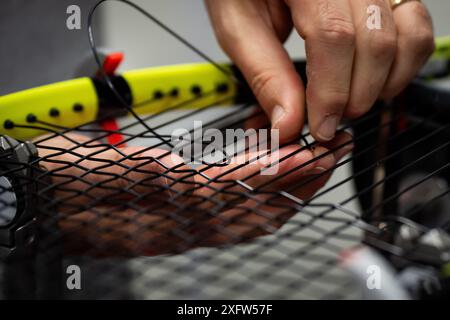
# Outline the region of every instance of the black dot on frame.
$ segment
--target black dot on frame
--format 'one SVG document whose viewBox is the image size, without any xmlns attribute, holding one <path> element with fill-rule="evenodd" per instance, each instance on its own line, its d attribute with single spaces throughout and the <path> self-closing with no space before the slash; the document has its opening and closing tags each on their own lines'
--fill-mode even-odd
<svg viewBox="0 0 450 320">
<path fill-rule="evenodd" d="M 33 114 L 28 114 L 26 118 L 26 121 L 29 123 L 33 123 L 37 121 L 37 117 Z"/>
<path fill-rule="evenodd" d="M 229 85 L 226 83 L 221 83 L 216 86 L 216 91 L 219 93 L 224 93 L 228 92 L 229 88 Z"/>
<path fill-rule="evenodd" d="M 153 93 L 153 97 L 155 100 L 159 100 L 163 98 L 164 96 L 163 92 L 161 90 L 157 90 Z"/>
<path fill-rule="evenodd" d="M 3 125 L 5 129 L 13 129 L 14 127 L 14 122 L 10 120 L 5 120 Z"/>
<path fill-rule="evenodd" d="M 52 117 L 58 117 L 60 115 L 60 111 L 58 109 L 54 107 L 55 108 L 51 108 L 49 111 L 49 115 Z"/>
<path fill-rule="evenodd" d="M 170 92 L 170 96 L 173 97 L 178 97 L 179 95 L 179 89 L 177 88 L 173 88 Z"/>
<path fill-rule="evenodd" d="M 194 85 L 193 87 L 192 85 L 191 91 L 194 95 L 198 96 L 202 94 L 202 90 L 200 86 L 198 85 Z"/>
<path fill-rule="evenodd" d="M 75 112 L 82 112 L 84 110 L 84 106 L 82 104 L 78 103 L 77 103 L 75 105 L 74 103 L 73 110 Z"/>
</svg>

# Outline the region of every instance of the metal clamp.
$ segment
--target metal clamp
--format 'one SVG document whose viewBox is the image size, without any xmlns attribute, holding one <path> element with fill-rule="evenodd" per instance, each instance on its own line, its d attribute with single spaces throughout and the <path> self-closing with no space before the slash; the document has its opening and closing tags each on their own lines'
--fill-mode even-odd
<svg viewBox="0 0 450 320">
<path fill-rule="evenodd" d="M 37 159 L 37 148 L 30 142 L 21 143 L 7 136 L 0 136 L 0 259 L 8 258 L 12 255 L 19 256 L 23 254 L 28 254 L 35 241 L 36 203 L 36 179 L 33 179 L 34 172 L 33 161 Z"/>
</svg>

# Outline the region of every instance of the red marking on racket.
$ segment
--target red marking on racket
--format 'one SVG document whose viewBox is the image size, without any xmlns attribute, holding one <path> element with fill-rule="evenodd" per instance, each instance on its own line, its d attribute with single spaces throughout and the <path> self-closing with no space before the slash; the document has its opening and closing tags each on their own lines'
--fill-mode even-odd
<svg viewBox="0 0 450 320">
<path fill-rule="evenodd" d="M 103 71 L 109 76 L 113 76 L 124 58 L 124 54 L 120 52 L 110 53 L 112 54 L 107 55 L 103 63 Z M 112 133 L 107 136 L 108 143 L 112 145 L 117 145 L 115 146 L 121 147 L 125 146 L 124 140 L 123 136 L 119 133 Z M 100 124 L 102 128 L 107 131 L 119 131 L 119 127 L 117 121 L 114 119 L 108 119 L 101 122 Z"/>
<path fill-rule="evenodd" d="M 120 65 L 124 59 L 124 54 L 120 52 L 115 52 L 117 53 L 112 53 L 106 56 L 106 57 L 103 63 L 103 69 L 105 73 L 109 76 L 113 76 Z"/>
</svg>

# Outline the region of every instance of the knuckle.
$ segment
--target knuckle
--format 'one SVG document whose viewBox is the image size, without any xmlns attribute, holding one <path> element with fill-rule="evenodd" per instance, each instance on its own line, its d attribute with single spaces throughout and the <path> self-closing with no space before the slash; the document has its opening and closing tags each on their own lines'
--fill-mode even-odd
<svg viewBox="0 0 450 320">
<path fill-rule="evenodd" d="M 397 50 L 397 38 L 395 33 L 375 33 L 369 41 L 369 45 L 370 51 L 375 57 L 379 57 L 383 59 L 388 58 L 394 58 Z"/>
<path fill-rule="evenodd" d="M 114 154 L 111 158 L 114 164 L 117 177 L 119 177 L 119 178 L 115 180 L 115 183 L 119 189 L 120 190 L 128 188 L 130 185 L 130 170 L 127 168 L 132 168 L 136 165 L 135 161 L 133 161 L 130 159 L 126 159 L 124 160 L 123 156 L 119 153 L 114 153 Z"/>
<path fill-rule="evenodd" d="M 431 20 L 430 14 L 429 13 L 427 9 L 422 3 L 418 2 L 413 2 L 415 3 L 410 4 L 413 16 L 417 17 L 422 21 L 430 22 Z"/>
<path fill-rule="evenodd" d="M 424 29 L 417 30 L 413 33 L 411 40 L 410 38 L 411 44 L 411 45 L 414 49 L 414 50 L 418 55 L 427 57 L 429 56 L 434 52 L 435 48 L 435 44 L 434 39 L 433 32 L 427 28 L 422 28 Z"/>
<path fill-rule="evenodd" d="M 375 5 L 381 8 L 382 8 L 382 10 L 386 9 L 391 10 L 386 3 L 386 1 L 384 0 L 366 0 L 365 3 L 366 3 L 366 7 L 370 5 Z"/>
<path fill-rule="evenodd" d="M 356 37 L 356 32 L 355 27 L 351 20 L 343 17 L 336 14 L 327 14 L 322 16 L 318 28 L 318 32 L 320 37 L 325 41 L 329 43 L 335 44 L 354 45 Z"/>
<path fill-rule="evenodd" d="M 422 57 L 424 56 L 428 57 L 430 55 L 434 52 L 435 46 L 433 30 L 431 19 L 429 14 L 425 6 L 418 2 L 411 3 L 414 19 L 410 23 L 408 29 L 403 30 L 403 35 L 408 46 L 411 51 Z"/>
</svg>

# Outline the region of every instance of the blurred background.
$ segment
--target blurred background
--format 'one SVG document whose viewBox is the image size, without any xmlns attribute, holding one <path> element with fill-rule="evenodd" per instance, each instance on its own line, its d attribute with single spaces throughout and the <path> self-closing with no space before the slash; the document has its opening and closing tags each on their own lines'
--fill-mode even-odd
<svg viewBox="0 0 450 320">
<path fill-rule="evenodd" d="M 86 27 L 89 10 L 97 2 L 94 0 L 2 0 L 0 6 L 0 36 L 2 43 L 0 47 L 0 94 L 71 78 L 81 61 L 90 54 Z M 145 66 L 201 61 L 199 57 L 184 47 L 135 11 L 119 3 L 112 1 L 102 6 L 94 19 L 100 45 L 108 48 L 125 51 L 127 56 L 122 68 L 127 69 Z M 221 61 L 228 60 L 217 44 L 202 0 L 183 1 L 179 0 L 135 0 L 135 2 L 153 14 L 215 60 Z M 437 36 L 449 34 L 450 22 L 447 15 L 450 10 L 450 0 L 423 0 L 432 14 Z M 80 5 L 82 17 L 82 29 L 71 31 L 66 28 L 66 8 L 72 4 Z M 303 42 L 294 31 L 285 45 L 293 58 L 304 57 Z"/>
<path fill-rule="evenodd" d="M 87 29 L 87 14 L 96 1 L 91 0 L 2 0 L 0 6 L 0 95 L 48 83 L 64 80 L 83 75 L 88 76 L 95 73 L 95 68 L 79 70 L 80 65 L 93 61 L 88 42 Z M 108 2 L 99 9 L 94 18 L 95 35 L 99 45 L 109 51 L 121 51 L 125 53 L 125 60 L 121 67 L 120 71 L 151 66 L 204 61 L 204 60 L 134 10 L 118 2 Z M 107 292 L 111 282 L 107 274 L 102 275 L 102 270 L 109 270 L 112 264 L 128 285 L 117 297 L 170 298 L 206 298 L 217 293 L 206 290 L 199 294 L 192 285 L 196 280 L 195 273 L 190 273 L 184 277 L 177 273 L 177 284 L 182 288 L 191 288 L 184 290 L 150 290 L 140 278 L 133 276 L 142 271 L 143 266 L 156 266 L 146 275 L 147 279 L 157 279 L 162 276 L 168 277 L 173 267 L 186 265 L 190 261 L 188 271 L 197 270 L 199 279 L 205 271 L 200 264 L 191 263 L 206 250 L 196 250 L 188 255 L 166 258 L 139 258 L 125 263 L 116 261 L 100 261 L 92 265 L 83 281 L 89 282 L 94 280 L 102 292 Z M 133 0 L 169 26 L 215 61 L 229 61 L 216 42 L 203 2 L 199 0 L 184 1 L 180 0 Z M 434 19 L 436 36 L 450 34 L 450 20 L 448 16 L 450 9 L 450 0 L 424 0 Z M 82 30 L 71 30 L 66 29 L 67 7 L 73 4 L 80 5 L 82 16 Z M 293 58 L 304 58 L 304 47 L 303 42 L 294 31 L 285 45 Z M 223 279 L 224 284 L 231 279 L 249 278 L 258 267 L 249 261 L 242 270 L 235 270 Z M 327 193 L 320 201 L 336 203 L 343 194 L 349 195 L 353 192 L 347 184 L 332 193 Z M 335 172 L 330 184 L 349 176 L 349 167 L 345 166 Z M 241 256 L 232 250 L 241 250 L 237 248 L 224 251 L 220 258 L 224 261 L 232 261 L 233 257 Z M 258 297 L 258 292 L 271 291 L 270 287 L 255 286 L 255 293 L 249 292 L 249 297 Z M 358 205 L 355 201 L 348 204 L 348 209 L 358 212 Z M 275 247 L 268 253 L 273 258 L 279 254 Z M 220 297 L 232 298 L 232 291 L 225 292 Z M 285 269 L 287 274 L 296 272 L 294 265 L 292 269 Z M 81 294 L 82 297 L 95 297 L 95 291 L 88 296 Z M 302 298 L 293 292 L 292 298 Z M 158 266 L 172 266 L 158 269 Z M 283 244 L 288 247 L 294 243 Z"/>
</svg>

